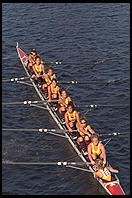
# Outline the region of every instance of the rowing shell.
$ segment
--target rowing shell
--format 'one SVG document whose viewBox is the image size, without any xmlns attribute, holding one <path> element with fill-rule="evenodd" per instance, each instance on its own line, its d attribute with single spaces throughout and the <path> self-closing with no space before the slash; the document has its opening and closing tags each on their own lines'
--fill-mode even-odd
<svg viewBox="0 0 132 198">
<path fill-rule="evenodd" d="M 74 140 L 70 134 L 65 131 L 65 130 L 67 129 L 64 123 L 59 116 L 59 115 L 51 105 L 48 101 L 46 96 L 42 90 L 42 88 L 38 87 L 38 86 L 35 82 L 31 77 L 27 67 L 28 61 L 28 57 L 18 46 L 18 42 L 16 47 L 17 51 L 17 52 L 22 64 L 25 71 L 35 89 L 37 93 L 41 100 L 45 102 L 47 110 L 48 110 L 50 114 L 57 124 L 60 129 L 63 130 L 64 130 L 64 134 L 74 149 L 82 160 L 84 163 L 89 162 L 89 160 L 87 156 L 84 156 L 84 155 L 80 147 L 77 143 L 76 140 Z M 121 186 L 118 178 L 117 175 L 114 174 L 112 177 L 113 178 L 111 182 L 102 180 L 104 179 L 97 178 L 97 180 L 102 186 L 106 191 L 108 194 L 113 195 L 125 195 L 125 193 L 122 188 Z M 92 173 L 94 173 L 94 171 L 91 165 L 87 165 L 87 168 L 91 170 Z M 110 167 L 110 164 L 109 165 Z"/>
</svg>

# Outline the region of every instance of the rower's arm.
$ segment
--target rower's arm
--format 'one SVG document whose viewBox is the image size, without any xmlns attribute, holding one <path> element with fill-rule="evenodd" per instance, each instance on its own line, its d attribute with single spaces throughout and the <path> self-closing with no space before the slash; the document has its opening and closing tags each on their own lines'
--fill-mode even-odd
<svg viewBox="0 0 132 198">
<path fill-rule="evenodd" d="M 91 127 L 89 124 L 88 127 L 89 132 L 91 132 L 91 134 L 94 134 L 95 132 Z"/>
<path fill-rule="evenodd" d="M 58 93 L 59 99 L 61 95 L 60 94 L 60 88 L 58 86 Z"/>
<path fill-rule="evenodd" d="M 88 154 L 88 157 L 92 164 L 94 165 L 95 163 L 93 159 L 92 158 L 91 153 L 92 155 L 91 148 L 92 150 L 91 145 L 90 143 L 88 146 L 88 152 L 87 150 Z"/>
<path fill-rule="evenodd" d="M 58 102 L 59 104 L 63 104 L 65 106 L 67 105 L 65 103 L 61 98 L 60 96 Z"/>
<path fill-rule="evenodd" d="M 70 96 L 68 96 L 69 100 L 70 103 L 72 101 Z"/>
<path fill-rule="evenodd" d="M 101 149 L 103 157 L 103 163 L 106 164 L 106 152 L 103 144 L 101 142 Z"/>
<path fill-rule="evenodd" d="M 89 136 L 90 138 L 91 134 L 89 132 L 85 131 L 85 130 L 81 125 L 79 128 L 79 132 L 80 131 Z"/>
<path fill-rule="evenodd" d="M 51 88 L 52 87 L 48 86 L 48 101 L 51 102 Z"/>
<path fill-rule="evenodd" d="M 96 179 L 98 176 L 97 172 L 94 172 L 94 178 Z"/>
<path fill-rule="evenodd" d="M 119 171 L 116 169 L 111 168 L 113 167 L 107 167 L 107 169 L 114 173 L 118 173 Z"/>
<path fill-rule="evenodd" d="M 100 171 L 96 171 L 95 173 L 94 171 L 94 177 L 95 179 L 99 177 L 101 178 L 103 176 L 98 172 Z"/>
<path fill-rule="evenodd" d="M 79 115 L 77 111 L 76 110 L 76 115 L 77 121 L 79 124 L 80 125 L 81 125 Z"/>
<path fill-rule="evenodd" d="M 56 74 L 53 75 L 54 79 L 56 79 Z"/>
<path fill-rule="evenodd" d="M 43 75 L 45 72 L 45 67 L 43 63 L 42 65 Z"/>
</svg>

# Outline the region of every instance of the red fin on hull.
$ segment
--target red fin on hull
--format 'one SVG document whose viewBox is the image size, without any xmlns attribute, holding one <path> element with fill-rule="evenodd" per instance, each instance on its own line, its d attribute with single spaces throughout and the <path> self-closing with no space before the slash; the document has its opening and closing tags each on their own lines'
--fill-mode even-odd
<svg viewBox="0 0 132 198">
<path fill-rule="evenodd" d="M 110 195 L 125 195 L 125 194 L 121 187 L 118 183 L 113 183 L 109 184 L 106 186 L 107 190 L 112 194 Z"/>
</svg>

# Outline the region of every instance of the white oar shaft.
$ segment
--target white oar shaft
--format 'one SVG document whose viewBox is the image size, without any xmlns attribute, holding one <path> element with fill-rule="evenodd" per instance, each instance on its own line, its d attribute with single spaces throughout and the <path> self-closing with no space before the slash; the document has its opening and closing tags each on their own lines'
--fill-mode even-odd
<svg viewBox="0 0 132 198">
<path fill-rule="evenodd" d="M 53 162 L 17 162 L 5 160 L 4 161 L 3 159 L 2 164 L 15 165 L 54 165 L 63 166 L 78 165 L 83 165 L 87 163 L 83 162 L 69 162 L 65 161 Z"/>
<path fill-rule="evenodd" d="M 20 102 L 22 101 L 14 102 L 3 102 L 2 105 L 13 105 L 22 104 L 27 105 L 40 103 L 47 104 L 43 101 L 37 101 L 25 100 L 27 101 L 24 101 Z"/>
<path fill-rule="evenodd" d="M 60 132 L 64 132 L 64 131 L 68 132 L 68 130 L 55 129 L 51 129 L 43 128 L 36 129 L 32 128 L 34 129 L 29 128 L 31 129 L 27 128 L 17 128 L 19 129 L 15 128 L 2 128 L 3 131 L 18 131 L 16 132 L 22 131 L 35 132 L 33 131 L 38 132 L 36 131 L 41 132 L 58 132 L 56 131 Z M 73 130 L 73 132 L 77 132 L 77 130 Z"/>
</svg>

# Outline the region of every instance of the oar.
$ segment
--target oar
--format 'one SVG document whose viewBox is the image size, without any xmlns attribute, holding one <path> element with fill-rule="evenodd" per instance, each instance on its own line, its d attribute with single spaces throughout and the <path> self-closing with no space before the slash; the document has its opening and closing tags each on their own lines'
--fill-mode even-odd
<svg viewBox="0 0 132 198">
<path fill-rule="evenodd" d="M 53 129 L 42 129 L 44 128 L 38 129 L 18 129 L 6 128 L 1 129 L 4 131 L 12 131 L 19 132 L 23 131 L 24 133 L 24 131 L 31 132 L 38 132 L 45 133 L 56 136 L 66 138 L 66 139 L 68 138 L 64 135 L 57 133 L 55 132 L 58 132 L 63 133 L 61 132 L 65 133 L 63 132 L 66 131 L 68 132 L 68 130 L 60 130 L 58 129 L 59 130 Z M 75 132 L 76 132 L 76 130 L 72 131 Z"/>
<path fill-rule="evenodd" d="M 48 61 L 45 61 L 46 64 L 54 64 L 59 65 L 64 64 L 62 65 L 72 64 L 79 65 L 77 64 L 88 65 L 94 64 L 93 65 L 101 64 L 107 61 L 109 59 L 104 59 L 102 60 L 96 61 L 82 62 L 70 62 L 60 61 L 58 60 L 54 62 L 50 61 L 52 62 Z"/>
<path fill-rule="evenodd" d="M 32 128 L 33 129 L 29 128 L 2 128 L 3 131 L 15 131 L 20 132 L 21 131 L 36 132 L 47 132 L 45 133 L 52 132 L 68 132 L 68 130 L 54 129 L 41 128 L 37 129 L 39 128 L 36 129 Z M 73 130 L 73 132 L 77 132 L 77 130 Z"/>
<path fill-rule="evenodd" d="M 75 105 L 76 108 L 90 108 L 105 107 L 128 107 L 131 105 L 129 104 L 92 104 L 88 105 Z M 41 100 L 42 101 L 37 101 L 25 100 L 27 101 L 23 101 L 9 102 L 3 102 L 2 105 L 10 105 L 25 104 L 23 105 L 38 104 L 38 103 L 47 104 L 45 102 Z M 58 100 L 51 100 L 51 102 L 58 102 Z"/>
<path fill-rule="evenodd" d="M 114 133 L 110 133 L 106 134 L 108 133 L 104 134 L 99 134 L 99 136 L 110 136 L 114 135 L 112 136 L 123 135 L 130 134 L 130 132 L 112 132 Z"/>
<path fill-rule="evenodd" d="M 29 128 L 2 128 L 3 131 L 15 131 L 20 132 L 21 131 L 36 132 L 43 132 L 48 133 L 53 132 L 68 132 L 68 130 L 54 129 L 41 128 L 37 129 L 31 128 L 33 129 Z M 100 136 L 109 136 L 114 135 L 112 136 L 123 135 L 130 134 L 130 132 L 112 132 L 114 133 L 110 133 L 106 134 L 108 133 L 104 134 L 97 134 Z M 73 130 L 73 132 L 77 132 L 77 130 Z M 55 134 L 57 133 L 53 133 Z"/>
<path fill-rule="evenodd" d="M 96 80 L 86 81 L 78 81 L 74 80 L 70 81 L 60 81 L 62 80 L 58 81 L 56 81 L 60 84 L 103 84 L 107 85 L 111 83 L 115 83 L 120 81 L 123 80 L 121 81 L 126 80 L 128 80 L 128 78 L 122 79 L 124 78 L 119 78 L 117 79 L 110 80 L 104 81 L 98 80 L 94 81 Z"/>
<path fill-rule="evenodd" d="M 91 108 L 104 107 L 128 107 L 131 105 L 129 104 L 92 104 L 90 105 L 77 105 L 74 107 L 79 108 Z"/>
<path fill-rule="evenodd" d="M 108 82 L 109 81 L 78 81 L 74 80 L 70 81 L 63 81 L 59 80 L 61 81 L 56 81 L 60 84 L 102 84 L 103 83 L 104 84 Z"/>
<path fill-rule="evenodd" d="M 34 79 L 36 76 L 34 74 L 31 76 L 25 77 L 27 76 L 23 77 L 15 77 L 8 79 L 2 79 L 2 82 L 13 82 L 22 81 L 30 78 Z M 40 75 L 40 77 L 43 77 L 43 75 Z"/>
<path fill-rule="evenodd" d="M 42 101 L 33 101 L 28 100 L 24 101 L 20 102 L 21 101 L 15 102 L 3 102 L 2 105 L 13 105 L 22 104 L 26 105 L 35 104 L 41 103 L 46 104 L 45 102 L 41 100 Z"/>
<path fill-rule="evenodd" d="M 15 162 L 6 160 L 2 160 L 2 164 L 17 165 L 44 165 L 42 166 L 47 165 L 45 166 L 50 165 L 56 165 L 61 166 L 76 165 L 87 165 L 92 163 L 88 162 L 69 162 L 65 161 L 51 162 Z"/>
<path fill-rule="evenodd" d="M 2 79 L 2 82 L 13 82 L 23 80 L 31 78 L 29 77 L 13 77 L 15 78 L 7 79 Z"/>
</svg>

